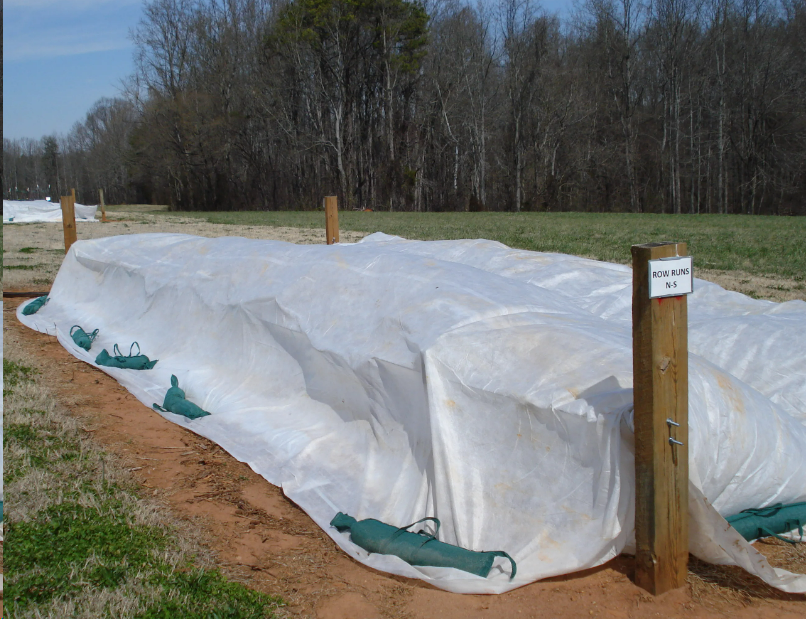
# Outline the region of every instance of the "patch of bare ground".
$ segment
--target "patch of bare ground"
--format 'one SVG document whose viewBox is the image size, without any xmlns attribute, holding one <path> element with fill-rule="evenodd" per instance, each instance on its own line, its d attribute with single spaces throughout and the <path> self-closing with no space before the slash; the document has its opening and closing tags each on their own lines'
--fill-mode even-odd
<svg viewBox="0 0 806 619">
<path fill-rule="evenodd" d="M 695 268 L 696 277 L 715 283 L 728 290 L 736 291 L 754 298 L 782 302 L 793 300 L 806 300 L 806 281 L 799 281 L 785 278 L 760 275 L 753 275 L 743 271 L 726 271 L 703 269 L 699 269 Z"/>
<path fill-rule="evenodd" d="M 228 574 L 258 590 L 281 595 L 290 605 L 286 610 L 291 616 L 324 619 L 455 619 L 471 617 L 586 617 L 647 619 L 651 617 L 700 618 L 726 615 L 738 619 L 792 619 L 806 617 L 806 597 L 780 593 L 737 569 L 714 566 L 693 560 L 686 588 L 653 598 L 632 584 L 634 559 L 623 555 L 597 568 L 536 583 L 499 596 L 454 595 L 423 583 L 374 571 L 348 558 L 310 518 L 276 488 L 213 443 L 171 422 L 144 406 L 108 375 L 71 357 L 54 338 L 23 327 L 13 314 L 20 300 L 4 300 L 4 345 L 25 354 L 42 374 L 55 397 L 74 416 L 89 439 L 116 457 L 140 485 L 143 495 L 166 504 L 175 515 L 199 531 L 202 540 Z M 776 566 L 806 572 L 806 557 L 803 548 L 791 548 L 775 541 L 756 545 Z"/>
</svg>

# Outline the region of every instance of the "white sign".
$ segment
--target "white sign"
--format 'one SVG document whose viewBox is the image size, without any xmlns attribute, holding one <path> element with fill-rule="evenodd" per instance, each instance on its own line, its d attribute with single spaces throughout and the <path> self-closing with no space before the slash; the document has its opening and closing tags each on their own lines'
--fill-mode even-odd
<svg viewBox="0 0 806 619">
<path fill-rule="evenodd" d="M 693 290 L 693 261 L 691 256 L 675 257 L 649 261 L 649 278 L 650 298 L 668 297 L 691 294 Z"/>
</svg>

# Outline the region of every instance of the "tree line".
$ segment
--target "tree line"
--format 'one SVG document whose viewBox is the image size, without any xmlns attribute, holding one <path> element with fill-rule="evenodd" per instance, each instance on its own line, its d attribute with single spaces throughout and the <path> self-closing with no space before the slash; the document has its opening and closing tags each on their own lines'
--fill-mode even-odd
<svg viewBox="0 0 806 619">
<path fill-rule="evenodd" d="M 585 0 L 564 18 L 545 12 L 533 0 L 491 0 L 472 5 L 454 0 L 149 0 L 133 34 L 137 67 L 119 98 L 99 100 L 66 136 L 4 141 L 4 193 L 7 198 L 58 196 L 75 186 L 88 203 L 101 187 L 109 202 L 165 203 L 178 210 L 296 209 L 317 207 L 325 194 L 338 195 L 342 207 L 397 211 L 566 211 L 690 213 L 806 214 L 806 0 Z"/>
</svg>

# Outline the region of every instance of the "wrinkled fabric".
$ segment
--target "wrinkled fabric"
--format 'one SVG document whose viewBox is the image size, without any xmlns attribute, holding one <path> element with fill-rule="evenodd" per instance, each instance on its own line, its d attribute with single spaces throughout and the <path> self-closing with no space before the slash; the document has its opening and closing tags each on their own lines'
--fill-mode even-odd
<svg viewBox="0 0 806 619">
<path fill-rule="evenodd" d="M 101 366 L 113 367 L 137 370 L 151 370 L 159 360 L 151 360 L 145 355 L 140 354 L 139 344 L 135 342 L 131 345 L 129 355 L 123 355 L 119 349 L 116 343 L 113 348 L 113 355 L 109 355 L 107 350 L 103 349 L 95 359 L 95 364 Z M 133 355 L 133 349 L 135 345 L 138 347 L 138 353 Z"/>
<path fill-rule="evenodd" d="M 414 566 L 450 567 L 486 578 L 489 574 L 496 559 L 502 558 L 507 560 L 511 579 L 517 575 L 517 564 L 504 551 L 490 551 L 476 552 L 441 542 L 436 538 L 440 525 L 439 519 L 427 518 L 403 527 L 394 527 L 374 519 L 368 519 L 357 521 L 349 515 L 339 512 L 330 523 L 340 532 L 349 531 L 351 541 L 368 552 L 400 557 L 407 563 Z M 407 529 L 425 521 L 431 521 L 436 527 L 436 533 L 431 534 L 424 531 L 412 532 Z"/>
<path fill-rule="evenodd" d="M 79 325 L 75 325 L 70 329 L 69 333 L 75 344 L 86 351 L 91 350 L 92 342 L 96 339 L 99 330 L 97 329 L 90 333 L 85 332 Z"/>
<path fill-rule="evenodd" d="M 31 315 L 36 313 L 43 306 L 47 303 L 48 299 L 46 295 L 37 298 L 25 304 L 25 307 L 22 308 L 22 313 L 25 315 Z"/>
<path fill-rule="evenodd" d="M 170 413 L 182 416 L 190 420 L 197 419 L 201 417 L 210 416 L 209 412 L 205 411 L 191 401 L 187 400 L 185 392 L 179 387 L 177 376 L 171 375 L 171 386 L 167 391 L 163 403 L 161 407 L 155 403 L 151 406 L 159 412 Z"/>
<path fill-rule="evenodd" d="M 764 508 L 744 510 L 738 514 L 727 517 L 727 521 L 747 540 L 752 541 L 765 537 L 774 536 L 791 543 L 806 541 L 803 536 L 806 523 L 806 502 L 785 505 L 780 503 Z M 796 532 L 797 537 L 790 539 L 781 535 L 790 532 Z"/>
<path fill-rule="evenodd" d="M 31 201 L 19 201 L 3 200 L 3 223 L 62 223 L 62 214 L 60 201 L 35 200 Z M 76 202 L 74 210 L 76 222 L 98 222 L 95 218 L 98 206 L 87 206 Z"/>
<path fill-rule="evenodd" d="M 100 327 L 100 345 L 136 339 L 161 362 L 149 373 L 103 368 L 147 406 L 162 400 L 170 376 L 175 375 L 192 400 L 212 414 L 192 421 L 165 412 L 166 417 L 212 440 L 286 492 L 352 557 L 374 568 L 421 579 L 453 592 L 498 593 L 536 580 L 600 565 L 634 544 L 634 470 L 632 422 L 631 269 L 570 256 L 514 250 L 491 241 L 409 241 L 377 233 L 353 245 L 311 246 L 236 238 L 209 239 L 173 234 L 148 234 L 80 241 L 72 246 L 51 289 L 51 300 L 36 316 L 17 316 L 30 327 L 54 334 L 73 355 L 91 364 L 95 359 L 73 344 L 67 333 L 77 322 Z M 734 543 L 724 517 L 748 508 L 806 500 L 806 302 L 759 302 L 697 279 L 689 303 L 689 433 L 692 552 L 709 561 L 739 564 L 786 591 L 806 591 L 804 577 L 774 571 L 751 546 Z M 441 519 L 440 541 L 477 551 L 504 550 L 518 563 L 517 577 L 497 570 L 486 579 L 448 568 L 414 567 L 393 556 L 368 554 L 328 524 L 338 511 L 400 527 L 430 515 Z M 127 300 L 125 304 L 103 303 L 110 298 Z"/>
</svg>

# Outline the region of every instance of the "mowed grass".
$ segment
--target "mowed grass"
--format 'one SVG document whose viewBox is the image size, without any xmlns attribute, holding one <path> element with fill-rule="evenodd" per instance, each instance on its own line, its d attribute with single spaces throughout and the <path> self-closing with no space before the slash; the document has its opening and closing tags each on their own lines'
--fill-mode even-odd
<svg viewBox="0 0 806 619">
<path fill-rule="evenodd" d="M 77 420 L 64 412 L 41 385 L 42 379 L 34 369 L 4 356 L 3 362 L 5 495 L 5 574 L 4 609 L 8 618 L 56 618 L 71 617 L 154 619 L 181 617 L 191 619 L 271 619 L 282 600 L 249 589 L 224 577 L 194 539 L 156 505 L 137 497 L 134 482 L 125 475 L 113 459 L 83 437 Z"/>
<path fill-rule="evenodd" d="M 757 275 L 779 276 L 801 281 L 806 277 L 806 218 L 727 215 L 660 215 L 565 213 L 393 213 L 343 211 L 339 213 L 340 229 L 371 233 L 379 232 L 422 240 L 481 238 L 499 241 L 510 247 L 545 252 L 557 252 L 624 264 L 631 263 L 630 247 L 635 244 L 662 241 L 686 242 L 695 262 L 695 267 L 728 271 L 738 270 Z M 308 228 L 323 228 L 325 220 L 323 211 L 255 212 L 183 212 L 170 214 L 202 219 L 211 223 Z"/>
</svg>

